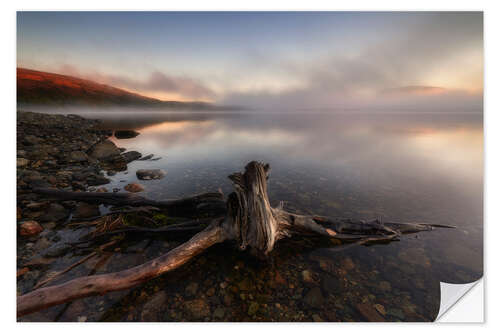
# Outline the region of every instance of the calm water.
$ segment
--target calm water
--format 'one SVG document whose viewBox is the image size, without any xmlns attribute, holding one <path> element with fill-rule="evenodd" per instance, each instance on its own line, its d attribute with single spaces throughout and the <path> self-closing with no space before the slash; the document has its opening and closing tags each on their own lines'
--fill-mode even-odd
<svg viewBox="0 0 500 333">
<path fill-rule="evenodd" d="M 403 237 L 400 242 L 367 247 L 361 246 L 335 252 L 335 244 L 292 241 L 281 242 L 269 263 L 256 262 L 226 244 L 218 245 L 187 266 L 135 289 L 81 301 L 78 316 L 86 315 L 88 320 L 144 320 L 143 307 L 161 291 L 166 292 L 169 304 L 156 319 L 169 321 L 186 320 L 290 320 L 361 321 L 366 319 L 359 310 L 361 304 L 382 305 L 385 320 L 432 321 L 439 311 L 439 282 L 465 283 L 477 280 L 483 273 L 483 115 L 459 114 L 232 114 L 180 113 L 136 115 L 138 114 L 89 114 L 85 116 L 102 119 L 107 129 L 136 129 L 141 134 L 133 139 L 112 140 L 120 147 L 162 158 L 156 161 L 136 161 L 129 164 L 128 170 L 113 176 L 109 188 L 122 188 L 130 182 L 139 182 L 147 188 L 143 195 L 156 199 L 176 198 L 221 189 L 226 195 L 232 191 L 227 175 L 242 170 L 248 161 L 257 160 L 270 163 L 269 194 L 273 205 L 284 200 L 289 208 L 306 213 L 401 222 L 421 222 L 457 225 L 458 229 L 445 229 Z M 142 248 L 140 255 L 130 252 L 116 253 L 105 271 L 129 267 L 165 252 L 172 244 L 161 239 L 149 241 L 138 240 L 133 246 Z M 139 181 L 134 172 L 141 168 L 161 168 L 168 172 L 163 180 Z M 210 309 L 210 314 L 196 319 L 185 303 L 201 299 Z M 58 320 L 76 320 L 66 311 L 59 305 Z M 193 283 L 197 285 L 196 293 L 189 293 Z M 313 281 L 304 280 L 304 275 L 309 273 Z M 85 271 L 76 270 L 74 276 Z"/>
</svg>

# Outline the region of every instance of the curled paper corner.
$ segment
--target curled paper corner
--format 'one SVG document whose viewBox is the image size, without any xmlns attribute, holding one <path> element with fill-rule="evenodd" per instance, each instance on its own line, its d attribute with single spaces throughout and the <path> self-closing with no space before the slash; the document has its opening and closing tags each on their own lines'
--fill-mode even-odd
<svg viewBox="0 0 500 333">
<path fill-rule="evenodd" d="M 483 279 L 480 279 L 474 282 L 466 284 L 452 284 L 440 282 L 440 307 L 439 312 L 435 320 L 437 322 L 484 322 L 483 309 L 484 294 L 483 283 Z"/>
</svg>

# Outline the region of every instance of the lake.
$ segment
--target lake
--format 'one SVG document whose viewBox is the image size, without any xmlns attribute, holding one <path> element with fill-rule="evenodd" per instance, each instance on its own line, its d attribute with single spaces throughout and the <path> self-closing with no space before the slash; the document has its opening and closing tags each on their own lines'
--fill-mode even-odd
<svg viewBox="0 0 500 333">
<path fill-rule="evenodd" d="M 268 262 L 257 261 L 227 244 L 217 245 L 184 267 L 131 290 L 75 301 L 61 314 L 62 305 L 44 312 L 57 314 L 57 320 L 76 320 L 71 314 L 71 307 L 78 307 L 72 312 L 91 320 L 147 320 L 151 318 L 164 321 L 364 321 L 374 314 L 364 310 L 368 305 L 389 321 L 433 321 L 438 314 L 440 301 L 439 282 L 468 283 L 477 280 L 483 273 L 483 114 L 451 113 L 264 113 L 140 113 L 124 112 L 120 113 L 84 113 L 85 117 L 101 119 L 106 129 L 134 129 L 141 134 L 131 139 L 111 138 L 117 146 L 162 158 L 158 160 L 135 161 L 129 164 L 127 170 L 112 176 L 108 189 L 121 189 L 130 182 L 142 183 L 146 190 L 140 194 L 155 199 L 171 199 L 220 190 L 227 196 L 233 189 L 227 175 L 242 170 L 249 161 L 256 160 L 271 164 L 268 192 L 273 206 L 284 200 L 287 209 L 309 214 L 395 222 L 419 222 L 454 225 L 457 229 L 443 229 L 404 236 L 400 241 L 382 245 L 357 246 L 339 250 L 334 243 L 295 239 L 280 241 Z M 133 266 L 163 253 L 177 243 L 156 237 L 150 240 L 137 239 L 128 250 L 113 254 L 103 271 L 112 271 Z M 160 168 L 168 173 L 162 180 L 139 181 L 134 172 L 142 168 Z M 160 311 L 154 304 L 165 297 L 167 306 Z M 83 274 L 77 268 L 66 279 Z"/>
</svg>

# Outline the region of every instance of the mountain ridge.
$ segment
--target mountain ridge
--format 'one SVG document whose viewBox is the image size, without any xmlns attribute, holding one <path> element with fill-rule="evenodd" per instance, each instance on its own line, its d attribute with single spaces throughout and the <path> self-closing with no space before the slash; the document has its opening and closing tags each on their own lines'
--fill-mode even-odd
<svg viewBox="0 0 500 333">
<path fill-rule="evenodd" d="M 218 106 L 211 103 L 201 102 L 164 101 L 112 86 L 73 76 L 46 72 L 19 67 L 17 67 L 17 100 L 18 106 L 29 105 L 52 106 L 139 106 L 155 108 L 173 108 L 201 110 L 199 109 L 218 110 L 235 109 L 232 107 L 228 107 Z"/>
</svg>

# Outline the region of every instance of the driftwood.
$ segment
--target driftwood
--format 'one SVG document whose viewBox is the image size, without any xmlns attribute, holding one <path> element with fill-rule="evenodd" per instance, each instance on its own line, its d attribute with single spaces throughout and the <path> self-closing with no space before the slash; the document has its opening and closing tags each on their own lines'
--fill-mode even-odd
<svg viewBox="0 0 500 333">
<path fill-rule="evenodd" d="M 416 223 L 412 224 L 382 223 L 377 220 L 369 222 L 346 219 L 334 219 L 317 216 L 294 214 L 286 211 L 281 203 L 278 207 L 271 207 L 267 191 L 267 180 L 270 169 L 269 165 L 251 161 L 246 167 L 244 173 L 236 173 L 229 176 L 234 185 L 235 191 L 229 195 L 224 210 L 220 207 L 223 195 L 213 193 L 180 200 L 166 201 L 154 201 L 130 194 L 67 192 L 38 189 L 37 193 L 70 200 L 79 200 L 119 205 L 139 206 L 143 205 L 154 206 L 173 211 L 199 210 L 201 205 L 205 207 L 216 207 L 219 213 L 225 211 L 224 216 L 213 219 L 207 227 L 182 245 L 155 259 L 138 266 L 119 272 L 77 278 L 62 284 L 38 289 L 17 298 L 17 315 L 22 316 L 52 306 L 76 299 L 93 295 L 101 295 L 107 292 L 128 289 L 179 267 L 214 244 L 229 240 L 235 241 L 240 250 L 247 250 L 259 257 L 267 257 L 278 240 L 294 235 L 327 237 L 357 244 L 365 244 L 375 242 L 387 242 L 395 240 L 404 233 L 428 231 L 434 228 L 447 226 Z M 170 231 L 167 226 L 163 231 Z"/>
</svg>

